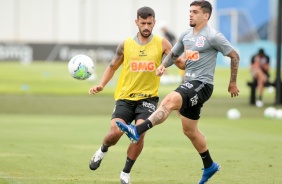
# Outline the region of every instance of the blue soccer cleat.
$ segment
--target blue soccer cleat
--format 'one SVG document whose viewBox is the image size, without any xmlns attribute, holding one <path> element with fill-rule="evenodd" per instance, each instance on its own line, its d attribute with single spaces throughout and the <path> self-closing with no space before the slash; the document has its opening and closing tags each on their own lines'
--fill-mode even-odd
<svg viewBox="0 0 282 184">
<path fill-rule="evenodd" d="M 120 130 L 126 134 L 132 143 L 137 143 L 140 138 L 140 135 L 137 133 L 136 126 L 129 124 L 131 125 L 127 125 L 121 122 L 117 121 L 116 122 L 116 123 Z"/>
<path fill-rule="evenodd" d="M 198 184 L 203 184 L 207 183 L 208 180 L 218 171 L 219 171 L 220 167 L 220 165 L 214 162 L 213 163 L 209 168 L 204 168 L 203 171 L 204 169 L 202 177 Z"/>
</svg>

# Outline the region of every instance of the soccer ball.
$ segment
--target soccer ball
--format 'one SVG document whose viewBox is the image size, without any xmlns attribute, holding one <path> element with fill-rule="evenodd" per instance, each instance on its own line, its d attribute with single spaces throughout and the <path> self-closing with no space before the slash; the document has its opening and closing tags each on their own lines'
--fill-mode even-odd
<svg viewBox="0 0 282 184">
<path fill-rule="evenodd" d="M 76 79 L 80 80 L 84 80 L 89 78 L 94 72 L 94 63 L 91 58 L 85 55 L 79 54 L 81 55 L 76 55 L 73 57 L 71 59 L 68 64 L 68 69 L 71 76 Z"/>
<path fill-rule="evenodd" d="M 276 118 L 278 119 L 282 119 L 282 109 L 278 109 L 277 111 L 276 109 Z"/>
<path fill-rule="evenodd" d="M 233 108 L 227 111 L 227 118 L 230 119 L 239 119 L 241 116 L 241 114 L 239 110 L 235 108 Z"/>
<path fill-rule="evenodd" d="M 273 107 L 269 107 L 265 109 L 264 112 L 264 117 L 270 119 L 271 119 L 275 118 L 276 114 L 276 109 Z"/>
</svg>

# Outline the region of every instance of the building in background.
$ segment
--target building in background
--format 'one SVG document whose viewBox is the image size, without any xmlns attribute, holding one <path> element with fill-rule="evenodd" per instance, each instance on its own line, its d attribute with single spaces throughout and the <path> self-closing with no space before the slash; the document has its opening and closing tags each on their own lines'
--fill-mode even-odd
<svg viewBox="0 0 282 184">
<path fill-rule="evenodd" d="M 142 0 L 124 0 L 120 1 L 112 0 L 14 0 L 8 1 L 4 0 L 0 0 L 0 5 L 2 9 L 0 12 L 1 29 L 0 42 L 25 42 L 40 43 L 44 42 L 51 43 L 56 43 L 105 44 L 117 44 L 129 35 L 135 34 L 137 29 L 133 23 L 136 18 L 136 10 L 143 6 L 151 6 L 157 13 L 157 25 L 160 20 L 165 20 L 168 26 L 174 29 L 175 34 L 180 34 L 189 24 L 189 5 L 193 0 L 164 0 L 160 1 Z"/>
<path fill-rule="evenodd" d="M 75 54 L 82 53 L 90 55 L 98 60 L 109 60 L 115 52 L 116 44 L 125 39 L 129 35 L 135 35 L 137 31 L 136 25 L 132 24 L 136 18 L 136 10 L 142 6 L 151 6 L 157 13 L 157 24 L 154 31 L 160 35 L 160 29 L 158 26 L 158 21 L 165 20 L 169 26 L 173 29 L 174 33 L 178 34 L 188 26 L 189 14 L 189 5 L 193 0 L 162 0 L 160 5 L 160 1 L 140 0 L 137 1 L 127 0 L 118 1 L 114 0 L 13 0 L 9 1 L 5 0 L 0 0 L 1 11 L 0 12 L 0 28 L 1 32 L 0 37 L 0 60 L 19 60 L 25 62 L 30 62 L 34 60 L 49 60 L 47 61 L 59 60 L 63 61 L 68 60 Z"/>
<path fill-rule="evenodd" d="M 189 6 L 192 0 L 164 0 L 160 1 L 144 0 L 124 0 L 120 1 L 112 0 L 9 0 L 0 0 L 0 5 L 2 9 L 0 12 L 0 28 L 1 32 L 0 37 L 0 60 L 17 60 L 25 62 L 30 62 L 34 60 L 63 61 L 69 60 L 74 54 L 81 53 L 89 55 L 95 60 L 100 61 L 109 61 L 115 51 L 116 44 L 125 39 L 128 35 L 132 35 L 136 34 L 137 28 L 132 22 L 136 19 L 136 10 L 142 6 L 150 6 L 157 12 L 156 25 L 154 29 L 154 33 L 162 35 L 160 23 L 165 21 L 166 24 L 177 37 L 189 26 Z M 224 34 L 240 53 L 241 59 L 240 67 L 248 67 L 251 56 L 260 48 L 264 48 L 266 53 L 271 56 L 271 67 L 276 59 L 275 40 L 276 38 L 277 0 L 208 0 L 213 4 L 214 8 L 210 22 L 211 26 L 215 27 Z M 218 65 L 224 67 L 229 67 L 229 61 L 220 55 L 218 61 Z"/>
</svg>

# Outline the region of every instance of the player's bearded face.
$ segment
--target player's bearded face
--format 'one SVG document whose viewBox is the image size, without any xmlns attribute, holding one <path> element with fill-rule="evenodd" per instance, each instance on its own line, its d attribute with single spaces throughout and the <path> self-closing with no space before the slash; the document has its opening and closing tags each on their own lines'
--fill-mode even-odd
<svg viewBox="0 0 282 184">
<path fill-rule="evenodd" d="M 197 26 L 197 24 L 201 24 L 202 21 L 203 23 L 204 18 L 204 14 L 202 10 L 201 10 L 199 6 L 191 6 L 190 9 L 190 20 L 189 24 L 192 28 L 193 27 Z"/>
<path fill-rule="evenodd" d="M 155 24 L 155 22 L 154 17 L 150 16 L 152 17 L 148 17 L 147 19 L 142 19 L 144 18 L 139 17 L 137 21 L 136 19 L 136 25 L 137 25 L 139 29 L 139 34 L 140 32 L 141 36 L 146 38 L 150 36 L 152 32 L 153 28 Z"/>
<path fill-rule="evenodd" d="M 191 23 L 190 24 L 189 23 L 190 27 L 195 27 L 197 25 L 194 23 L 189 22 Z"/>
<path fill-rule="evenodd" d="M 151 35 L 151 31 L 147 29 L 142 30 L 140 29 L 139 28 L 139 32 L 142 36 L 147 38 L 148 37 Z"/>
</svg>

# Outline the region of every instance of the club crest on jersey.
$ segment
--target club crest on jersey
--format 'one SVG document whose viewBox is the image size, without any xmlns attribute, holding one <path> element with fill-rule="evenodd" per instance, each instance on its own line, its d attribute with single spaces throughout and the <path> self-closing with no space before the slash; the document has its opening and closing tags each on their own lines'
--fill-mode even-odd
<svg viewBox="0 0 282 184">
<path fill-rule="evenodd" d="M 201 36 L 197 38 L 195 45 L 198 47 L 203 47 L 205 43 L 206 38 L 203 36 Z"/>
</svg>

